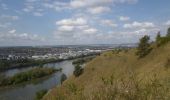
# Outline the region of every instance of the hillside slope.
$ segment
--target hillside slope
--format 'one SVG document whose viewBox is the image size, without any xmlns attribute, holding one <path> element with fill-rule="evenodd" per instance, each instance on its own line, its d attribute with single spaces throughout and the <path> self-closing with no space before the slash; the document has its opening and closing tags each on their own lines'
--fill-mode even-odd
<svg viewBox="0 0 170 100">
<path fill-rule="evenodd" d="M 170 100 L 170 59 L 170 47 L 170 43 L 158 48 L 155 47 L 150 54 L 145 57 L 139 60 L 135 54 L 136 50 L 132 49 L 128 51 L 114 52 L 112 51 L 104 53 L 93 60 L 86 65 L 84 72 L 80 77 L 76 78 L 73 76 L 66 80 L 62 85 L 55 88 L 50 91 L 44 98 L 44 100 Z"/>
</svg>

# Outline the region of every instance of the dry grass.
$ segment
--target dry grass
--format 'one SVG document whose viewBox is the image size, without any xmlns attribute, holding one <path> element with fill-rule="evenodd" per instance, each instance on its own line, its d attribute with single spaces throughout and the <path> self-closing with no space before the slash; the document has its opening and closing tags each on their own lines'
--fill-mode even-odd
<svg viewBox="0 0 170 100">
<path fill-rule="evenodd" d="M 94 59 L 85 66 L 84 72 L 80 77 L 76 78 L 72 76 L 67 80 L 64 82 L 62 86 L 57 87 L 53 89 L 45 96 L 44 100 L 170 100 L 170 68 L 166 68 L 166 66 L 169 66 L 168 58 L 170 58 L 170 43 L 166 45 L 159 48 L 156 48 L 148 55 L 145 58 L 139 59 L 135 56 L 135 49 L 128 50 L 128 52 L 121 51 L 121 52 L 116 53 L 112 51 L 103 54 Z"/>
</svg>

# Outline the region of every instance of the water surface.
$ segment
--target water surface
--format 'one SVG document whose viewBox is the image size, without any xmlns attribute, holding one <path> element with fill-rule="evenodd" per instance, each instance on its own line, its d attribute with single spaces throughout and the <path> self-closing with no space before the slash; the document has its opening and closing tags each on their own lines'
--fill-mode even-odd
<svg viewBox="0 0 170 100">
<path fill-rule="evenodd" d="M 68 77 L 71 76 L 74 70 L 74 66 L 72 64 L 72 60 L 67 60 L 69 61 L 65 61 L 54 63 L 45 64 L 44 66 L 47 67 L 52 67 L 57 69 L 61 68 L 63 69 L 62 72 L 57 72 L 54 74 L 50 76 L 43 79 L 37 81 L 33 83 L 26 83 L 28 84 L 18 86 L 5 89 L 0 89 L 0 100 L 34 100 L 36 92 L 41 90 L 44 89 L 48 89 L 48 90 L 60 84 L 61 75 L 64 74 Z M 35 67 L 36 66 L 31 66 L 33 67 L 29 67 L 20 69 L 12 69 L 2 73 L 6 75 L 7 76 L 12 76 L 17 73 L 26 71 L 30 69 Z"/>
</svg>

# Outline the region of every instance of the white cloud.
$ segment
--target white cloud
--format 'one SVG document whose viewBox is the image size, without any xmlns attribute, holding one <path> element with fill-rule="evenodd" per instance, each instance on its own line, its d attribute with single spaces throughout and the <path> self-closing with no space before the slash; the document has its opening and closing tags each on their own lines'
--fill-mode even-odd
<svg viewBox="0 0 170 100">
<path fill-rule="evenodd" d="M 56 7 L 52 4 L 47 3 L 43 3 L 43 6 L 47 8 L 53 8 Z"/>
<path fill-rule="evenodd" d="M 148 32 L 147 31 L 147 29 L 138 29 L 140 30 L 136 30 L 135 33 L 140 34 Z"/>
<path fill-rule="evenodd" d="M 56 22 L 57 25 L 80 25 L 78 26 L 83 25 L 87 24 L 87 20 L 86 19 L 79 17 L 81 18 L 71 19 L 64 19 Z"/>
<path fill-rule="evenodd" d="M 12 34 L 16 32 L 16 30 L 14 29 L 12 30 L 11 30 L 8 32 Z"/>
<path fill-rule="evenodd" d="M 38 0 L 26 0 L 26 2 L 36 2 Z"/>
<path fill-rule="evenodd" d="M 113 27 L 117 27 L 119 25 L 115 24 L 112 20 L 101 20 L 101 24 L 107 26 Z"/>
<path fill-rule="evenodd" d="M 62 26 L 58 27 L 58 31 L 63 32 L 70 32 L 74 30 L 74 26 L 70 26 L 64 25 L 66 26 Z"/>
<path fill-rule="evenodd" d="M 1 15 L 0 18 L 1 19 L 14 20 L 18 20 L 20 18 L 18 16 L 6 15 Z"/>
<path fill-rule="evenodd" d="M 70 5 L 72 6 L 70 7 L 76 8 L 85 7 L 87 4 L 86 5 L 85 0 L 84 1 L 82 0 L 77 1 L 79 0 L 74 0 L 72 1 L 71 1 Z"/>
<path fill-rule="evenodd" d="M 39 12 L 34 12 L 33 15 L 36 16 L 43 16 L 43 14 Z"/>
<path fill-rule="evenodd" d="M 116 4 L 121 3 L 126 3 L 133 4 L 138 2 L 138 0 L 114 0 L 112 1 Z"/>
<path fill-rule="evenodd" d="M 86 24 L 87 25 L 76 26 L 77 29 L 81 30 L 88 29 L 90 26 Z"/>
<path fill-rule="evenodd" d="M 124 26 L 122 27 L 127 28 L 133 29 L 136 28 L 154 28 L 156 26 L 151 22 L 138 22 L 136 21 L 130 24 L 124 24 Z"/>
<path fill-rule="evenodd" d="M 87 11 L 92 14 L 98 14 L 108 12 L 112 10 L 108 7 L 100 6 L 96 6 L 98 7 L 93 7 L 88 9 Z"/>
<path fill-rule="evenodd" d="M 54 34 L 57 39 L 62 41 L 63 39 L 66 40 L 70 41 L 74 41 L 87 38 L 93 37 L 98 31 L 96 28 L 90 26 L 90 25 L 87 19 L 82 17 L 74 17 L 76 18 L 64 19 L 56 22 L 57 28 L 57 29 Z"/>
<path fill-rule="evenodd" d="M 12 25 L 13 21 L 15 21 L 19 19 L 19 17 L 18 16 L 8 15 L 0 15 L 0 28 L 8 28 Z"/>
<path fill-rule="evenodd" d="M 56 11 L 60 11 L 66 9 L 70 9 L 69 3 L 62 2 L 54 1 L 51 3 L 46 2 L 42 3 L 42 6 L 49 9 L 54 9 Z"/>
<path fill-rule="evenodd" d="M 152 37 L 153 38 L 157 35 L 155 34 L 161 30 L 157 28 L 149 29 L 141 28 L 143 29 L 135 30 L 134 33 L 135 34 L 139 36 L 148 35 Z"/>
<path fill-rule="evenodd" d="M 37 41 L 41 41 L 45 39 L 35 34 L 21 33 L 17 33 L 13 31 L 13 33 L 8 32 L 10 33 L 0 33 L 0 41 L 1 39 L 10 40 L 16 40 L 17 41 L 24 40 Z M 21 41 L 23 42 L 25 41 Z"/>
<path fill-rule="evenodd" d="M 113 4 L 112 5 L 114 4 L 127 3 L 135 3 L 139 0 L 73 0 L 70 2 L 70 6 L 73 8 L 82 8 L 89 7 L 93 7 L 101 5 Z"/>
<path fill-rule="evenodd" d="M 119 20 L 120 18 L 120 21 L 126 21 L 130 20 L 130 17 L 124 16 L 120 16 Z"/>
<path fill-rule="evenodd" d="M 170 26 L 170 20 L 168 20 L 165 24 L 166 26 Z"/>
<path fill-rule="evenodd" d="M 29 12 L 34 11 L 34 7 L 31 5 L 26 5 L 25 9 L 24 7 L 23 10 L 25 12 Z"/>
<path fill-rule="evenodd" d="M 8 10 L 9 9 L 6 4 L 2 3 L 1 6 L 2 9 L 4 10 Z"/>
<path fill-rule="evenodd" d="M 26 0 L 25 5 L 25 7 L 23 9 L 24 12 L 34 12 L 38 10 L 36 9 L 43 9 L 41 8 L 47 9 L 45 8 L 56 10 L 54 11 L 70 10 L 81 10 L 87 12 L 89 12 L 93 14 L 99 14 L 101 13 L 110 11 L 111 9 L 110 7 L 113 5 L 125 3 L 135 3 L 139 0 L 71 0 L 67 2 L 60 0 L 61 1 L 53 0 L 42 0 L 40 3 L 40 0 Z"/>
<path fill-rule="evenodd" d="M 11 25 L 13 24 L 9 22 L 6 23 L 2 23 L 2 25 L 0 22 L 0 28 L 6 28 L 10 26 Z"/>
<path fill-rule="evenodd" d="M 94 28 L 91 28 L 84 30 L 84 33 L 91 34 L 93 34 L 97 32 L 98 30 Z"/>
</svg>

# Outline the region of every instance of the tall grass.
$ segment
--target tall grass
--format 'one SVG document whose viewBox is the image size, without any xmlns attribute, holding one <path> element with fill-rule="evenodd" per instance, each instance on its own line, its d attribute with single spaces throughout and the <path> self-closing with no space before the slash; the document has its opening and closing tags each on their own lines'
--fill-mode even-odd
<svg viewBox="0 0 170 100">
<path fill-rule="evenodd" d="M 164 83 L 157 79 L 156 75 L 153 75 L 152 79 L 151 79 L 147 82 L 142 80 L 138 80 L 136 76 L 132 75 L 133 76 L 124 77 L 114 80 L 113 76 L 112 76 L 105 78 L 101 78 L 102 84 L 92 93 L 94 94 L 89 95 L 88 99 L 86 100 L 170 100 L 170 90 L 169 86 L 165 85 Z M 90 98 L 92 99 L 89 99 Z"/>
</svg>

